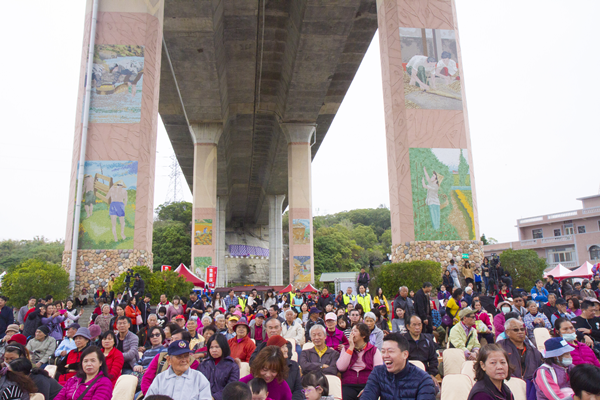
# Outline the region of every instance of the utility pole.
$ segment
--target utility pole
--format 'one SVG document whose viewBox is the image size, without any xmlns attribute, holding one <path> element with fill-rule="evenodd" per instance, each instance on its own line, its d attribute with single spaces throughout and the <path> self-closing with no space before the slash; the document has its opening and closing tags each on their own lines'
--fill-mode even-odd
<svg viewBox="0 0 600 400">
<path fill-rule="evenodd" d="M 181 179 L 181 171 L 176 157 L 174 154 L 169 158 L 171 159 L 169 177 L 169 186 L 166 197 L 165 203 L 172 203 L 179 202 L 183 200 Z"/>
</svg>

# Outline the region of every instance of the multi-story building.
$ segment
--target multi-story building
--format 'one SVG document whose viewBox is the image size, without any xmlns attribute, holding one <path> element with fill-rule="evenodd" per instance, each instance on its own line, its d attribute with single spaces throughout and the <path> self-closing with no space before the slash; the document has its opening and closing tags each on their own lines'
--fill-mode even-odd
<svg viewBox="0 0 600 400">
<path fill-rule="evenodd" d="M 560 263 L 567 268 L 572 269 L 588 261 L 594 264 L 600 261 L 600 194 L 576 199 L 582 201 L 582 209 L 526 218 L 517 220 L 517 227 L 520 241 L 494 244 L 484 246 L 484 252 L 487 257 L 494 253 L 498 254 L 507 249 L 531 249 L 536 251 L 540 257 L 547 258 L 548 266 L 553 268 Z"/>
</svg>

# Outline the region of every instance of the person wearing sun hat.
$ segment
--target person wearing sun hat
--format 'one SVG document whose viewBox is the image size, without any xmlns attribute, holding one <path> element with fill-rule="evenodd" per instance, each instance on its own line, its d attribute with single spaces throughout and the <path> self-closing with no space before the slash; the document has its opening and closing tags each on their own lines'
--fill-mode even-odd
<svg viewBox="0 0 600 400">
<path fill-rule="evenodd" d="M 234 326 L 235 336 L 227 341 L 231 351 L 230 355 L 234 360 L 242 362 L 249 362 L 252 354 L 256 348 L 255 343 L 251 340 L 249 335 L 250 329 L 245 319 L 240 319 Z"/>
<path fill-rule="evenodd" d="M 194 369 L 190 368 L 190 358 L 189 354 L 191 351 L 187 342 L 183 340 L 176 340 L 169 345 L 166 358 L 167 362 L 170 366 L 166 372 L 157 375 L 146 393 L 146 397 L 157 395 L 168 396 L 174 400 L 210 400 L 212 397 L 209 380 L 200 372 Z"/>
<path fill-rule="evenodd" d="M 569 372 L 573 367 L 572 363 L 573 359 L 570 353 L 574 350 L 562 337 L 547 339 L 544 344 L 546 349 L 542 352 L 544 362 L 537 370 L 534 375 L 534 383 L 536 391 L 536 398 L 540 400 L 545 400 L 572 399 L 573 393 L 569 383 Z"/>
</svg>

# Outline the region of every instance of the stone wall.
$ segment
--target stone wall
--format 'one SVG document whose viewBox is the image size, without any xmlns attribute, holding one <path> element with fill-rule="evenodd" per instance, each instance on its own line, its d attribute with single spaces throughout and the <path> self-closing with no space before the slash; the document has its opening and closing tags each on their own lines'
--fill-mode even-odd
<svg viewBox="0 0 600 400">
<path fill-rule="evenodd" d="M 460 266 L 463 253 L 469 254 L 469 260 L 479 264 L 483 261 L 483 242 L 479 241 L 465 240 L 459 241 L 413 241 L 392 247 L 392 262 L 407 262 L 419 260 L 430 260 L 439 262 L 444 266 L 448 264 L 450 259 L 454 259 Z"/>
<path fill-rule="evenodd" d="M 74 291 L 74 295 L 80 294 L 82 288 L 86 288 L 90 294 L 96 291 L 99 284 L 107 285 L 110 273 L 114 272 L 117 276 L 129 268 L 145 265 L 152 271 L 153 259 L 152 253 L 142 250 L 79 250 L 77 263 L 76 280 Z M 71 251 L 64 251 L 63 256 L 62 266 L 68 273 L 70 271 L 71 261 Z"/>
</svg>

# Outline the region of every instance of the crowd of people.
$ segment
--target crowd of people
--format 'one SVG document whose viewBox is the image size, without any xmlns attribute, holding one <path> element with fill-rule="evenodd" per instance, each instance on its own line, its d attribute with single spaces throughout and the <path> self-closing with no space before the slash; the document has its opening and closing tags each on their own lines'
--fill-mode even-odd
<svg viewBox="0 0 600 400">
<path fill-rule="evenodd" d="M 358 293 L 351 286 L 335 294 L 324 288 L 320 293 L 278 293 L 271 289 L 261 294 L 255 289 L 243 292 L 190 293 L 187 298 L 161 296 L 154 300 L 136 275 L 133 291 L 115 294 L 110 284 L 97 290 L 92 297 L 79 296 L 75 299 L 32 298 L 18 310 L 7 306 L 8 299 L 0 296 L 0 352 L 5 368 L 0 371 L 0 399 L 27 399 L 31 393 L 41 393 L 46 400 L 110 400 L 119 377 L 126 374 L 137 378 L 136 399 L 217 400 L 233 398 L 259 400 L 329 400 L 332 376 L 341 383 L 341 400 L 436 399 L 444 378 L 444 349 L 461 349 L 467 361 L 473 361 L 475 381 L 469 400 L 512 400 L 514 396 L 504 381 L 513 377 L 525 381 L 527 399 L 589 399 L 600 394 L 600 275 L 581 284 L 557 283 L 551 275 L 528 290 L 512 287 L 512 280 L 478 279 L 485 276 L 481 266 L 472 266 L 467 262 L 459 269 L 453 261 L 445 268 L 443 284 L 437 288 L 425 281 L 416 293 L 403 286 L 388 300 L 382 289 L 369 290 L 369 275 L 363 270 L 357 279 Z M 91 316 L 82 321 L 83 305 L 95 305 Z M 452 278 L 457 269 L 465 280 Z M 537 341 L 544 337 L 543 347 Z"/>
</svg>

